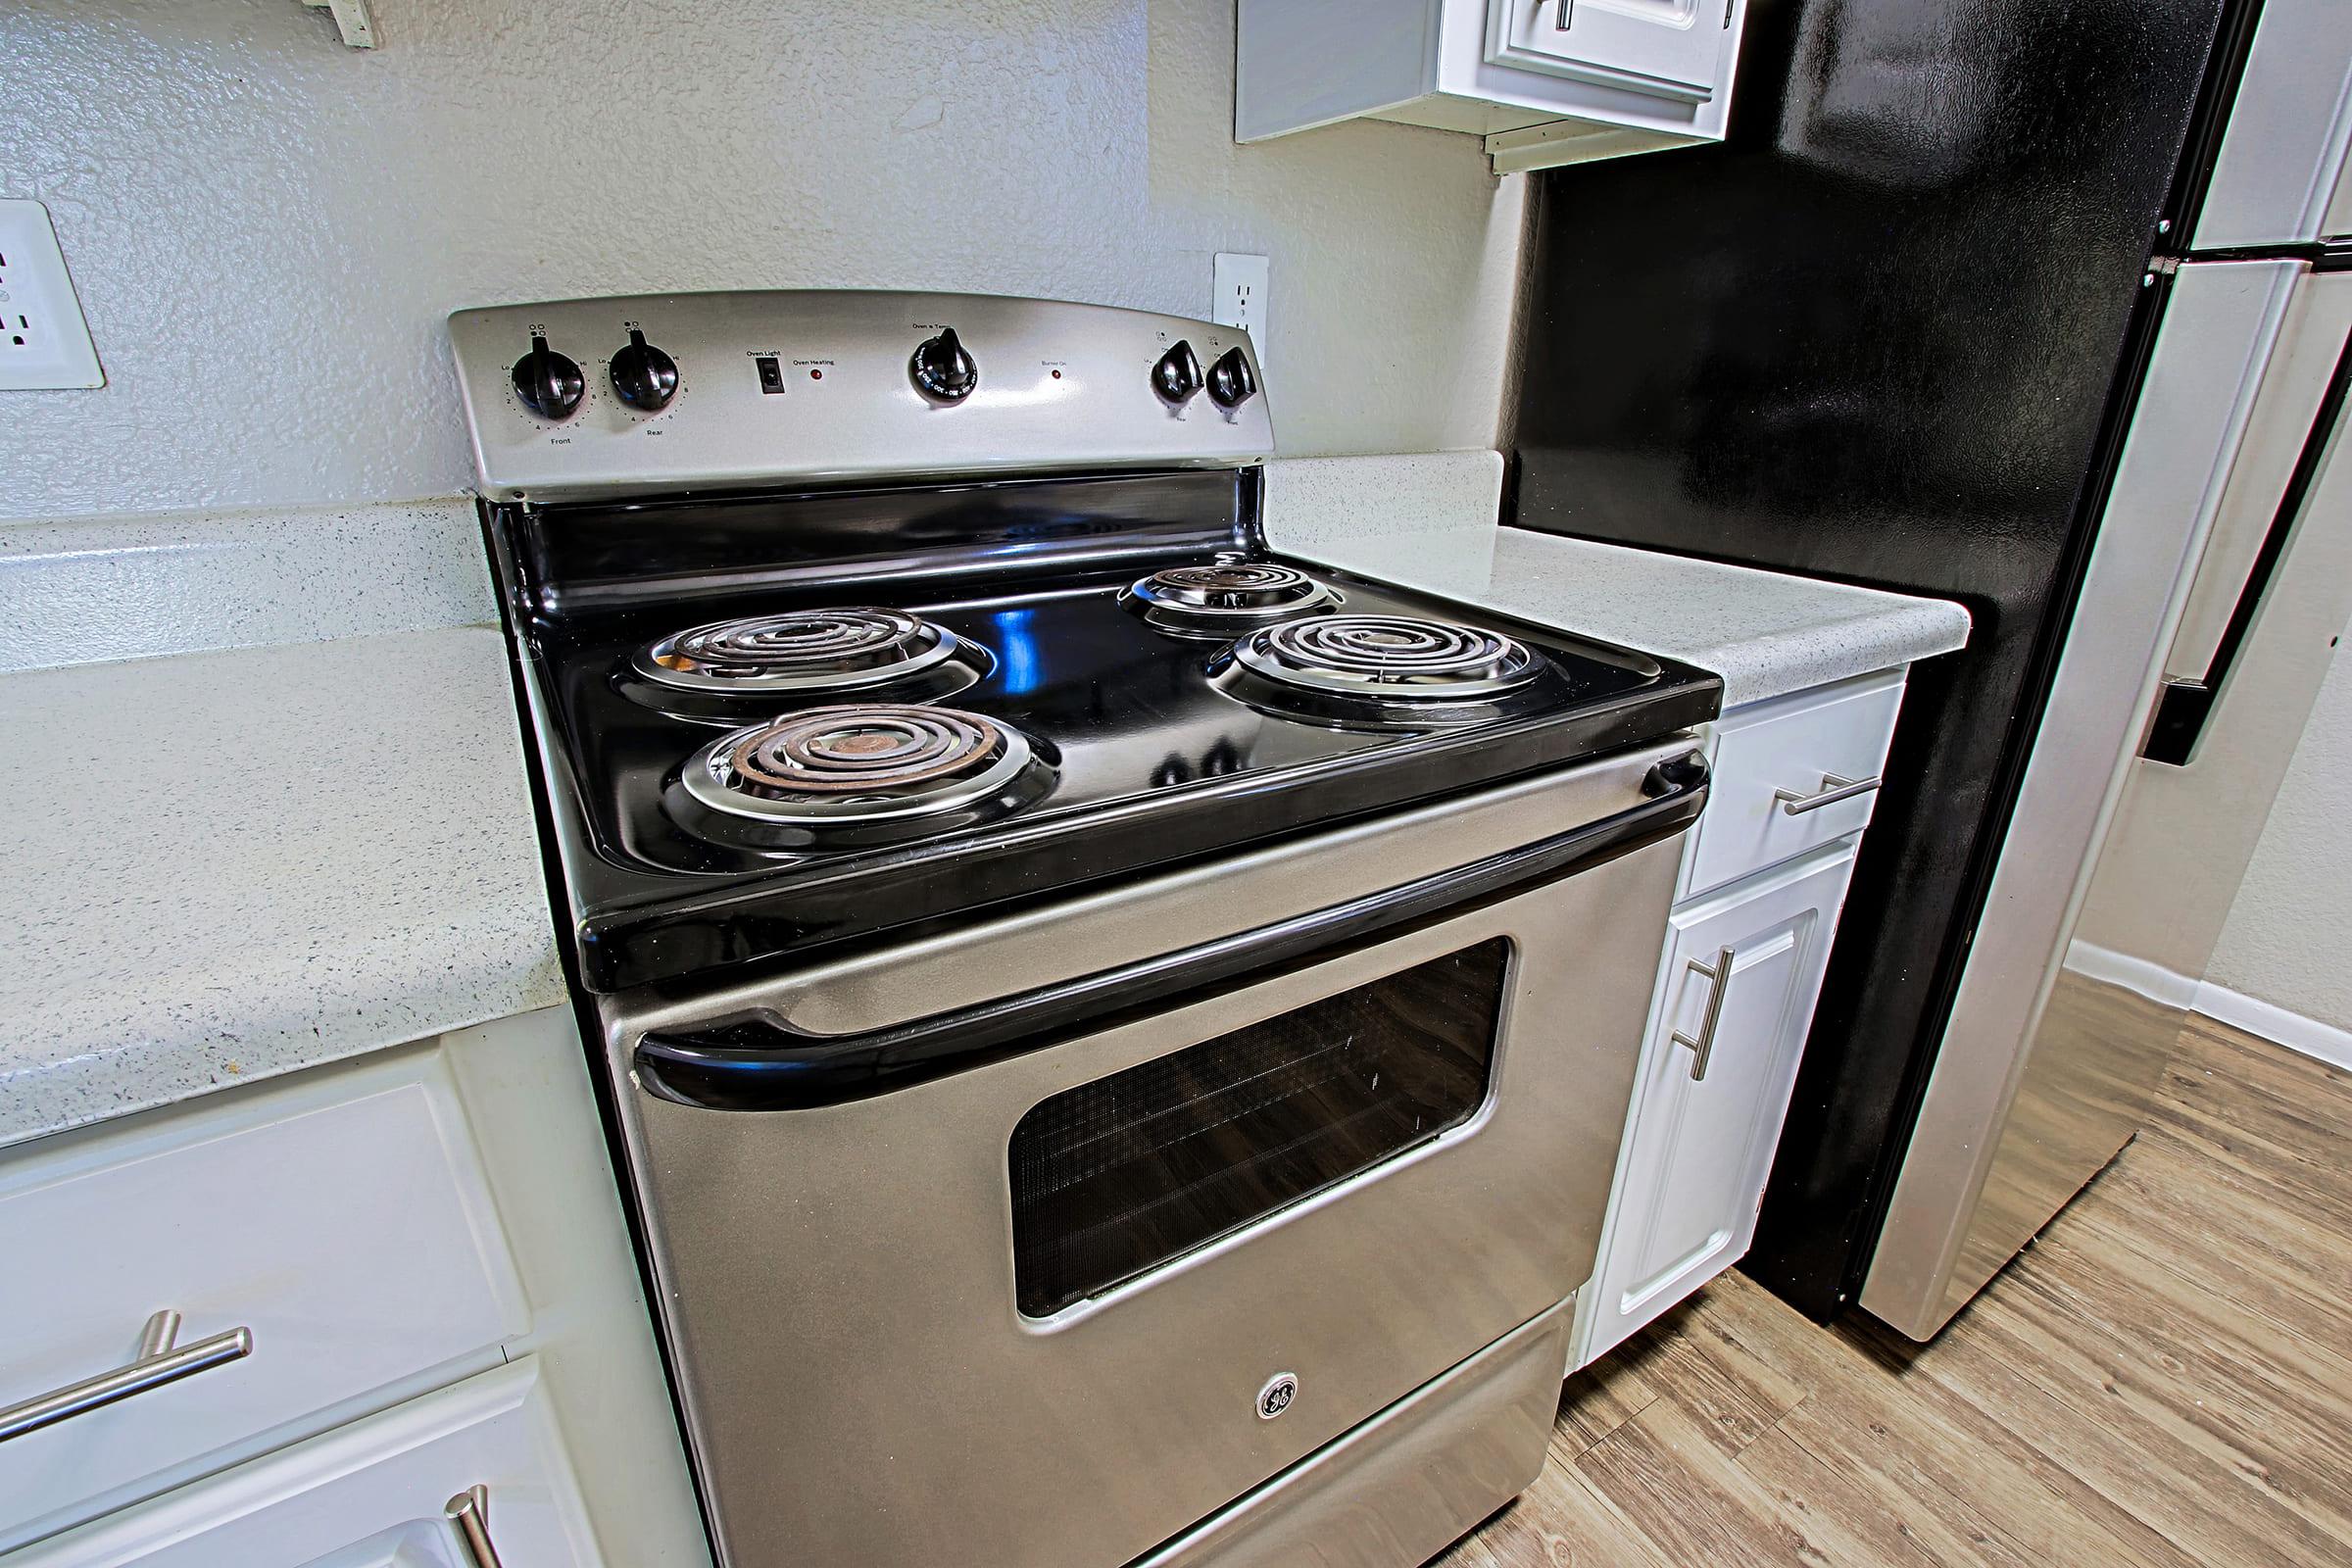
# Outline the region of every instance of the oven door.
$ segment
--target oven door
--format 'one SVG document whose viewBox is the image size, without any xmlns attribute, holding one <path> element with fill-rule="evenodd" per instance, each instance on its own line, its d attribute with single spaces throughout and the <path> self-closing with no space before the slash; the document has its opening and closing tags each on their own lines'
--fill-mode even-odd
<svg viewBox="0 0 2352 1568">
<path fill-rule="evenodd" d="M 954 1563 L 974 1568 L 1116 1568 L 1262 1483 L 1568 1298 L 1590 1275 L 1626 1112 L 1681 845 L 1705 790 L 1689 739 L 687 1004 L 611 1007 L 607 1039 L 670 1350 L 712 1522 L 730 1568 Z M 1491 1509 L 1534 1476 L 1541 1432 L 1515 1474 L 1496 1477 Z"/>
</svg>

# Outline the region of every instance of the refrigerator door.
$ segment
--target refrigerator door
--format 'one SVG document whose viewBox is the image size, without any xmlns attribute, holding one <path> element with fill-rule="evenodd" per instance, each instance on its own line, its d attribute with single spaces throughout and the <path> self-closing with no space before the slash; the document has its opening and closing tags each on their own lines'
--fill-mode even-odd
<svg viewBox="0 0 2352 1568">
<path fill-rule="evenodd" d="M 2352 141 L 2352 18 L 2342 0 L 2266 0 L 2195 225 L 2192 244 L 2198 252 L 2305 243 L 2352 231 L 2352 167 L 2347 166 L 2347 143 Z"/>
<path fill-rule="evenodd" d="M 2352 327 L 2352 273 L 2315 274 L 2299 262 L 2191 263 L 2180 271 L 1967 968 L 1860 1298 L 1862 1306 L 1915 1339 L 1929 1339 L 2132 1138 L 2176 1039 L 2352 599 L 2352 463 L 2330 467 L 2347 333 Z M 2239 700 L 2217 705 L 2189 765 L 2180 768 L 2140 756 L 2163 673 L 2206 645 L 2212 622 L 2232 620 L 2273 523 L 2282 528 L 2280 568 L 2252 583 L 2243 652 L 2226 678 Z"/>
<path fill-rule="evenodd" d="M 2099 0 L 2060 8 L 2019 0 L 1759 0 L 1747 10 L 1735 115 L 1723 146 L 1574 166 L 1537 175 L 1514 447 L 1516 524 L 1962 601 L 1975 623 L 1968 649 L 1915 667 L 1745 1269 L 1803 1309 L 1826 1317 L 1850 1304 L 1948 1005 L 2021 762 L 2015 734 L 2036 711 L 2124 425 L 2114 396 L 2135 380 L 2153 318 L 2147 265 L 2194 116 L 2222 0 Z"/>
</svg>

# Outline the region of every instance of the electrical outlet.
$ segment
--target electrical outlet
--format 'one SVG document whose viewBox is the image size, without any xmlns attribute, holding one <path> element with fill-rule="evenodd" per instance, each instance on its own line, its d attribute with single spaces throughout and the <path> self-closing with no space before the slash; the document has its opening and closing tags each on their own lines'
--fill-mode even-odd
<svg viewBox="0 0 2352 1568">
<path fill-rule="evenodd" d="M 46 207 L 33 200 L 0 200 L 0 390 L 92 388 L 104 385 L 105 379 Z"/>
<path fill-rule="evenodd" d="M 1214 259 L 1214 278 L 1212 319 L 1219 324 L 1241 327 L 1250 334 L 1261 369 L 1268 359 L 1269 259 L 1263 256 L 1216 252 Z"/>
</svg>

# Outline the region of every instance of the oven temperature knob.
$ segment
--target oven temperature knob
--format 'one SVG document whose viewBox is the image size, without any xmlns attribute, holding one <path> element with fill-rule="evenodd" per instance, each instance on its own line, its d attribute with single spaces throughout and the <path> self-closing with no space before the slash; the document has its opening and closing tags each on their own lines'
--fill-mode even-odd
<svg viewBox="0 0 2352 1568">
<path fill-rule="evenodd" d="M 1171 405 L 1182 405 L 1200 390 L 1202 383 L 1201 367 L 1188 340 L 1179 340 L 1152 366 L 1152 376 L 1153 388 L 1161 399 Z"/>
<path fill-rule="evenodd" d="M 571 359 L 551 349 L 545 336 L 533 334 L 530 351 L 514 363 L 511 374 L 515 392 L 527 407 L 544 417 L 559 420 L 568 417 L 578 407 L 586 389 L 580 367 Z"/>
<path fill-rule="evenodd" d="M 1210 399 L 1221 409 L 1231 410 L 1241 405 L 1258 390 L 1246 352 L 1238 345 L 1219 358 L 1208 371 L 1206 386 Z"/>
<path fill-rule="evenodd" d="M 614 353 L 610 362 L 610 373 L 616 395 L 632 408 L 650 412 L 663 408 L 675 397 L 679 376 L 676 361 L 663 350 L 648 344 L 642 330 L 630 329 L 628 344 Z"/>
<path fill-rule="evenodd" d="M 959 403 L 975 389 L 978 377 L 975 362 L 962 347 L 954 329 L 948 326 L 916 348 L 908 365 L 909 376 L 916 388 L 930 399 L 942 403 Z"/>
</svg>

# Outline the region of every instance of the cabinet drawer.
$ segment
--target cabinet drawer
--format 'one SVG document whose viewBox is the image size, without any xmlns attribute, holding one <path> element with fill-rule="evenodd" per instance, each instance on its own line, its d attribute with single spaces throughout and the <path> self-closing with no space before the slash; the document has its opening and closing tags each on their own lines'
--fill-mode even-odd
<svg viewBox="0 0 2352 1568">
<path fill-rule="evenodd" d="M 1902 676 L 1892 675 L 1756 705 L 1728 715 L 1719 725 L 1710 797 L 1686 858 L 1681 899 L 1694 897 L 1865 828 L 1875 804 L 1876 791 L 1863 791 L 1830 804 L 1807 808 L 1805 802 L 1834 790 L 1833 780 L 1859 782 L 1875 779 L 1883 768 L 1902 693 Z"/>
<path fill-rule="evenodd" d="M 416 1049 L 114 1127 L 27 1146 L 0 1163 L 0 1236 L 10 1266 L 0 1270 L 0 1405 L 13 1406 L 137 1360 L 150 1314 L 177 1311 L 182 1348 L 245 1329 L 249 1352 L 0 1442 L 0 1551 L 328 1424 L 368 1395 L 489 1348 L 528 1327 L 528 1311 L 441 1051 Z"/>
<path fill-rule="evenodd" d="M 486 1532 L 497 1559 L 512 1568 L 593 1568 L 601 1561 L 537 1374 L 536 1359 L 528 1357 L 42 1542 L 10 1560 L 11 1568 L 110 1568 L 134 1561 L 149 1568 L 476 1568 L 479 1562 L 446 1510 L 459 1496 L 479 1486 Z"/>
</svg>

